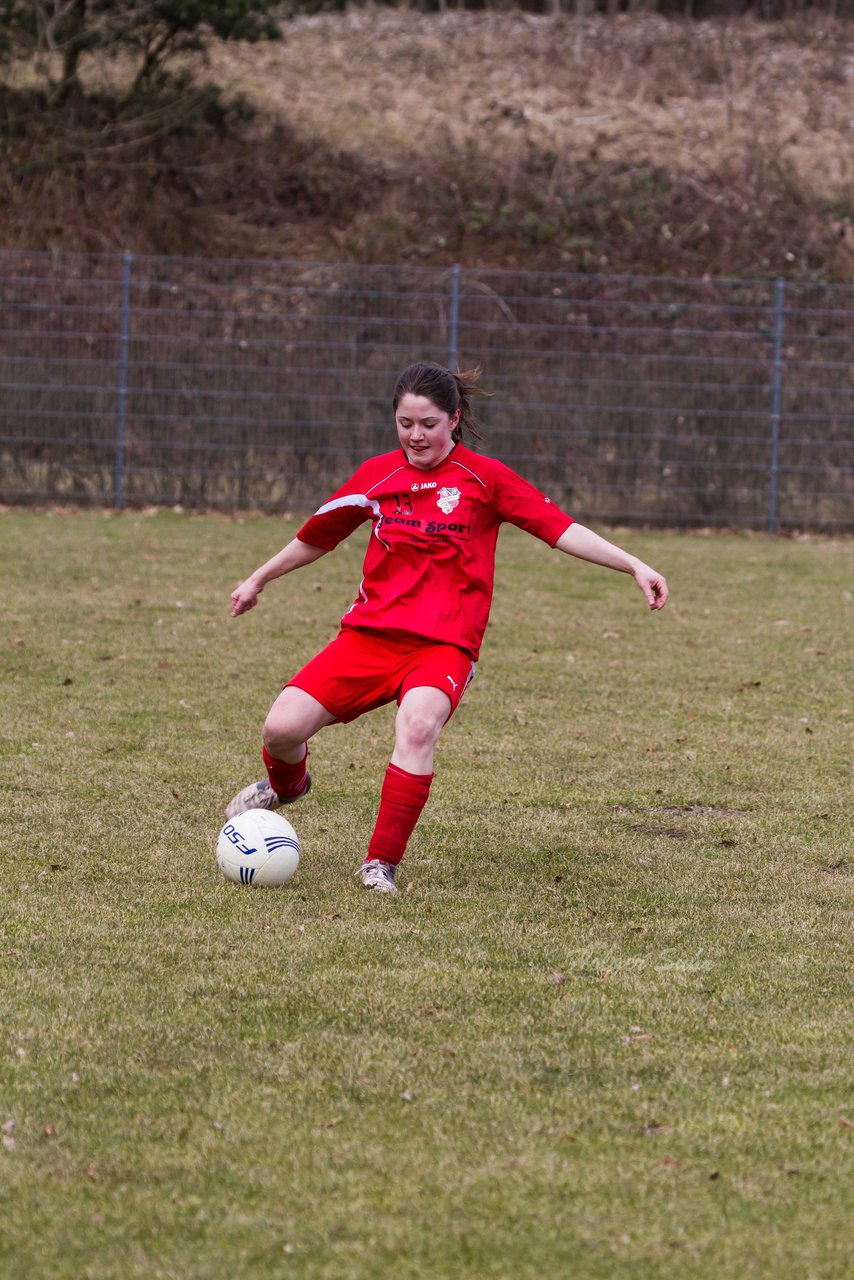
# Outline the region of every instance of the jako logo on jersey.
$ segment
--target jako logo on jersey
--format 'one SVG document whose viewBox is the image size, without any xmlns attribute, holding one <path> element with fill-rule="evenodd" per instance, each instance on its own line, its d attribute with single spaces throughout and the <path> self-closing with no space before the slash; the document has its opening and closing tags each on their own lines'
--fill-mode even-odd
<svg viewBox="0 0 854 1280">
<path fill-rule="evenodd" d="M 429 482 L 414 482 L 411 486 L 411 492 L 417 492 L 434 489 L 437 487 L 438 482 L 435 481 Z"/>
<path fill-rule="evenodd" d="M 459 489 L 455 487 L 451 488 L 443 487 L 439 493 L 437 504 L 444 514 L 449 514 L 458 506 L 461 497 L 461 493 Z"/>
</svg>

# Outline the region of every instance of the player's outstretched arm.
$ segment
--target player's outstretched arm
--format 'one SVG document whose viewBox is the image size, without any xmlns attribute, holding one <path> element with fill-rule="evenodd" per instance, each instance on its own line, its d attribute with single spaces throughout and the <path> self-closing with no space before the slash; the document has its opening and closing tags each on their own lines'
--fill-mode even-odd
<svg viewBox="0 0 854 1280">
<path fill-rule="evenodd" d="M 257 569 L 231 593 L 231 616 L 236 617 L 254 607 L 257 603 L 260 595 L 267 583 L 292 571 L 314 562 L 327 553 L 325 549 L 302 542 L 296 537 L 283 549 Z"/>
<path fill-rule="evenodd" d="M 629 574 L 633 577 L 653 610 L 662 609 L 668 597 L 668 587 L 664 576 L 645 563 L 586 527 L 574 522 L 561 536 L 555 545 L 559 550 L 583 560 Z"/>
</svg>

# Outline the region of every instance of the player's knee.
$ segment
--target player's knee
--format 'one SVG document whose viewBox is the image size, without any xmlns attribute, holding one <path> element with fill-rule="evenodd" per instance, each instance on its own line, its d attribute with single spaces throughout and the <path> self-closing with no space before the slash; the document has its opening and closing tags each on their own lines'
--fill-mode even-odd
<svg viewBox="0 0 854 1280">
<path fill-rule="evenodd" d="M 271 711 L 264 724 L 262 734 L 263 743 L 269 753 L 275 757 L 280 758 L 284 752 L 291 750 L 305 740 L 299 729 L 287 718 Z"/>
<path fill-rule="evenodd" d="M 419 712 L 412 712 L 404 716 L 401 716 L 396 727 L 396 737 L 399 745 L 409 750 L 422 750 L 433 746 L 438 738 L 442 725 L 434 716 Z"/>
</svg>

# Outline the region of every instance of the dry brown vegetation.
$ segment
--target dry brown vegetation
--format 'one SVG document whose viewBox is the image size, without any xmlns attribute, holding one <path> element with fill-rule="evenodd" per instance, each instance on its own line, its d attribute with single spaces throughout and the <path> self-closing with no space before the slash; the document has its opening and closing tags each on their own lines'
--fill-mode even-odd
<svg viewBox="0 0 854 1280">
<path fill-rule="evenodd" d="M 547 267 L 594 270 L 854 279 L 854 49 L 849 22 L 814 15 L 783 23 L 670 21 L 650 15 L 583 20 L 496 12 L 424 15 L 402 10 L 363 10 L 296 19 L 279 45 L 216 46 L 190 69 L 197 83 L 214 81 L 228 102 L 243 98 L 256 110 L 253 119 L 227 126 L 210 103 L 205 123 L 174 130 L 152 111 L 135 122 L 117 120 L 108 107 L 125 71 L 119 63 L 89 65 L 86 98 L 60 128 L 30 115 L 4 152 L 0 232 L 4 244 L 230 255 Z M 18 68 L 18 90 L 6 90 L 6 111 L 21 121 L 26 114 L 23 85 L 33 69 Z"/>
</svg>

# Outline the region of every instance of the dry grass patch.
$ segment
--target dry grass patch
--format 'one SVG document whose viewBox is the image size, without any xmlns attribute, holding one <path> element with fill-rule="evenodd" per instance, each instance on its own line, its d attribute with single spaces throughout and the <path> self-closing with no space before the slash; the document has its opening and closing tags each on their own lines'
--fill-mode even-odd
<svg viewBox="0 0 854 1280">
<path fill-rule="evenodd" d="M 449 141 L 462 157 L 467 148 L 503 159 L 523 156 L 529 148 L 554 151 L 558 163 L 595 153 L 603 162 L 643 162 L 684 169 L 701 180 L 761 150 L 792 161 L 794 170 L 821 195 L 850 195 L 852 183 L 849 84 L 854 55 L 849 24 L 824 17 L 771 25 L 747 19 L 736 22 L 673 22 L 651 15 L 583 20 L 509 13 L 424 15 L 405 11 L 367 8 L 340 15 L 301 16 L 288 25 L 284 42 L 274 45 L 215 48 L 205 62 L 215 80 L 230 91 L 244 93 L 259 109 L 330 143 L 380 163 L 404 155 L 417 170 L 429 158 L 445 154 Z"/>
<path fill-rule="evenodd" d="M 426 14 L 368 7 L 344 13 L 304 15 L 287 24 L 281 44 L 213 46 L 204 59 L 187 64 L 197 81 L 221 84 L 227 99 L 245 98 L 259 114 L 248 132 L 230 139 L 207 134 L 122 155 L 122 138 L 110 139 L 110 155 L 91 153 L 85 166 L 89 195 L 68 170 L 54 191 L 40 169 L 13 181 L 5 213 L 11 243 L 24 234 L 59 244 L 251 256 L 280 255 L 370 261 L 414 260 L 508 266 L 700 274 L 853 278 L 854 248 L 850 83 L 854 58 L 850 23 L 815 14 L 784 23 L 670 21 L 649 14 L 587 20 L 497 12 Z M 125 85 L 127 66 L 91 59 L 84 73 L 88 90 L 110 96 Z M 32 83 L 32 68 L 20 68 L 18 84 Z"/>
</svg>

